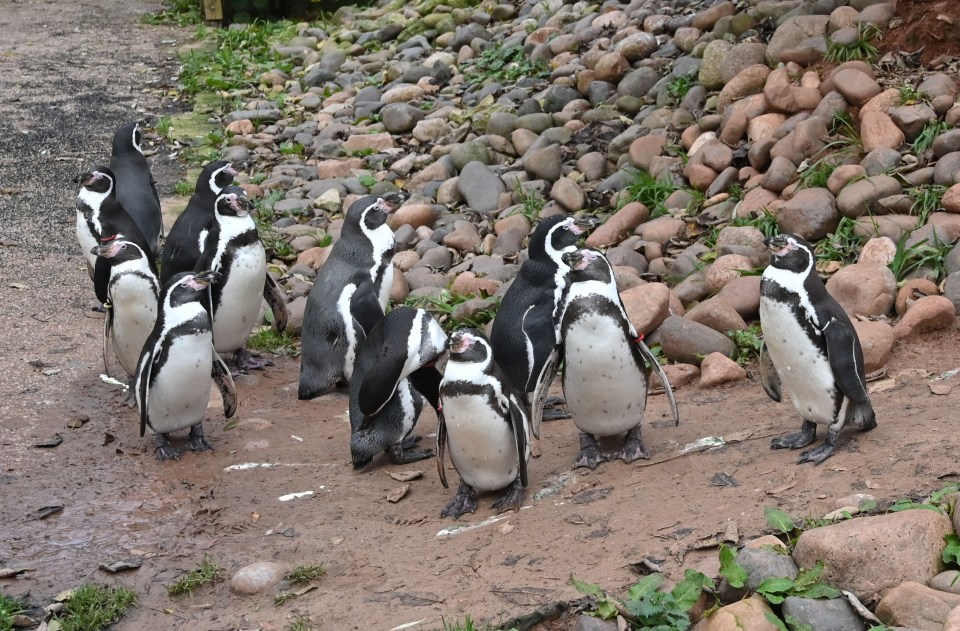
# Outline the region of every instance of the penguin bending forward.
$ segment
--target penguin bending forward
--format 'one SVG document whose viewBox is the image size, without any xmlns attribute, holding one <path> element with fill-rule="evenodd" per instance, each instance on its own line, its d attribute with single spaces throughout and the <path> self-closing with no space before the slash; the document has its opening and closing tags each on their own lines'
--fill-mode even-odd
<svg viewBox="0 0 960 631">
<path fill-rule="evenodd" d="M 542 220 L 533 232 L 528 246 L 529 258 L 525 261 L 503 297 L 493 324 L 489 343 L 493 350 L 494 357 L 512 386 L 525 397 L 530 412 L 533 432 L 538 437 L 547 392 L 556 374 L 558 352 L 561 341 L 556 321 L 568 270 L 561 257 L 564 251 L 573 249 L 586 228 L 586 223 L 560 214 Z"/>
<path fill-rule="evenodd" d="M 394 272 L 392 262 L 395 244 L 393 231 L 386 223 L 387 216 L 402 204 L 409 196 L 405 191 L 382 196 L 367 196 L 353 203 L 346 213 L 340 237 L 333 246 L 329 256 L 320 270 L 310 291 L 305 311 L 302 335 L 301 366 L 298 398 L 302 400 L 315 398 L 350 380 L 358 347 L 363 338 L 384 315 L 392 285 Z"/>
<path fill-rule="evenodd" d="M 161 461 L 180 458 L 181 453 L 168 444 L 167 433 L 190 427 L 187 446 L 194 451 L 210 450 L 212 446 L 205 437 L 201 424 L 206 412 L 210 394 L 211 376 L 223 398 L 225 416 L 229 418 L 235 413 L 237 406 L 236 390 L 230 372 L 213 347 L 211 320 L 201 301 L 217 274 L 211 271 L 181 273 L 171 278 L 163 288 L 157 322 L 144 347 L 138 363 L 135 395 L 140 414 L 140 436 L 148 427 L 155 435 L 156 457 Z"/>
<path fill-rule="evenodd" d="M 441 406 L 437 434 L 437 462 L 440 478 L 444 488 L 448 487 L 445 471 L 445 450 L 449 447 L 451 459 L 461 479 L 457 494 L 441 512 L 441 517 L 449 516 L 456 519 L 465 513 L 474 513 L 477 506 L 477 491 L 507 490 L 492 506 L 500 513 L 510 510 L 519 510 L 528 481 L 527 466 L 530 457 L 531 423 L 523 393 L 514 388 L 495 361 L 492 346 L 477 329 L 458 329 L 449 338 L 449 356 L 440 387 Z"/>
<path fill-rule="evenodd" d="M 162 234 L 162 213 L 156 185 L 149 166 L 141 147 L 143 135 L 138 123 L 128 123 L 115 132 L 112 143 L 112 155 L 109 165 L 116 178 L 116 189 L 117 199 L 136 222 L 147 239 L 151 254 L 155 258 L 160 255 L 159 241 Z"/>
<path fill-rule="evenodd" d="M 771 253 L 771 262 L 761 276 L 760 320 L 764 341 L 761 351 L 760 368 L 764 390 L 775 401 L 781 401 L 783 389 L 789 394 L 794 407 L 804 420 L 800 431 L 772 440 L 772 448 L 798 449 L 811 444 L 816 438 L 817 424 L 828 425 L 828 434 L 825 444 L 801 453 L 798 463 L 808 462 L 821 463 L 833 454 L 843 427 L 849 421 L 860 431 L 868 431 L 876 427 L 875 413 L 868 397 L 862 349 L 855 329 L 841 306 L 827 291 L 815 268 L 814 250 L 808 242 L 794 235 L 782 234 L 764 240 Z"/>
<path fill-rule="evenodd" d="M 679 421 L 676 403 L 666 375 L 629 320 L 619 295 L 612 267 L 604 255 L 596 250 L 583 249 L 564 253 L 561 258 L 571 269 L 559 320 L 563 346 L 563 389 L 565 401 L 580 432 L 580 450 L 573 467 L 595 469 L 599 463 L 612 458 L 602 452 L 596 438 L 627 433 L 622 447 L 614 458 L 629 463 L 641 458 L 650 459 L 640 437 L 651 367 L 656 370 L 668 397 L 675 422 Z"/>
<path fill-rule="evenodd" d="M 109 308 L 105 310 L 103 334 L 103 355 L 105 371 L 109 373 L 109 348 L 111 344 L 121 365 L 130 377 L 135 376 L 138 361 L 145 343 L 155 326 L 158 311 L 159 283 L 149 264 L 151 255 L 134 242 L 126 240 L 122 234 L 102 238 L 102 244 L 94 249 L 94 254 L 106 260 L 109 267 L 109 280 L 104 292 Z"/>
<path fill-rule="evenodd" d="M 255 221 L 250 214 L 254 207 L 242 188 L 228 185 L 216 199 L 214 215 L 203 230 L 207 235 L 203 251 L 196 265 L 198 270 L 212 270 L 218 274 L 217 280 L 211 284 L 205 304 L 212 318 L 214 348 L 220 353 L 234 353 L 234 363 L 238 374 L 253 369 L 261 369 L 272 362 L 253 357 L 245 345 L 257 321 L 266 277 L 266 253 L 260 240 Z"/>
<path fill-rule="evenodd" d="M 355 469 L 364 468 L 380 451 L 385 451 L 393 464 L 404 464 L 433 457 L 433 451 L 413 448 L 419 437 L 410 436 L 422 411 L 424 398 L 436 410 L 439 406 L 439 390 L 441 375 L 434 364 L 446 351 L 447 334 L 427 311 L 407 306 L 400 306 L 392 310 L 374 326 L 360 343 L 350 385 L 351 458 Z"/>
</svg>

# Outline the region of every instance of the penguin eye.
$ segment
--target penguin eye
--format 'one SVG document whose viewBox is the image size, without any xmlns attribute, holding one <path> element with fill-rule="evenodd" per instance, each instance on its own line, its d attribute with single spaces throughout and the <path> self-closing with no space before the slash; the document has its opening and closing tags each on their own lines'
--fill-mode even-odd
<svg viewBox="0 0 960 631">
<path fill-rule="evenodd" d="M 120 251 L 121 251 L 125 250 L 127 246 L 125 243 L 121 243 L 119 246 Z"/>
</svg>

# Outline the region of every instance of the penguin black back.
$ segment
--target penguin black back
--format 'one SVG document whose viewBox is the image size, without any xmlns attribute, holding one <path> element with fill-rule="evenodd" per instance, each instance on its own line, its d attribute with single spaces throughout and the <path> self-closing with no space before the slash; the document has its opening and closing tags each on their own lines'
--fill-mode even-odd
<svg viewBox="0 0 960 631">
<path fill-rule="evenodd" d="M 113 138 L 110 166 L 114 173 L 117 199 L 135 221 L 150 245 L 150 250 L 154 256 L 159 255 L 159 240 L 162 230 L 162 217 L 158 193 L 149 165 L 142 151 L 142 132 L 138 123 L 129 123 L 116 131 Z"/>
</svg>

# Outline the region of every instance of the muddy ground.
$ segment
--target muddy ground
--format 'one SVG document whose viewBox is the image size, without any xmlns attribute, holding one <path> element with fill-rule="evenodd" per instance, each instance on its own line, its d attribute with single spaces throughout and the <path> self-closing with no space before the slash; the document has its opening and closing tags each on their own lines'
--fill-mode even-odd
<svg viewBox="0 0 960 631">
<path fill-rule="evenodd" d="M 654 460 L 630 465 L 609 462 L 593 472 L 570 471 L 577 449 L 576 430 L 570 421 L 545 423 L 523 510 L 490 524 L 492 497 L 483 497 L 480 511 L 455 524 L 437 516 L 454 491 L 442 489 L 432 460 L 398 468 L 381 460 L 358 474 L 349 464 L 346 396 L 334 394 L 308 403 L 296 400 L 297 359 L 277 358 L 274 368 L 238 379 L 240 409 L 230 430 L 214 397 L 205 430 L 218 449 L 160 465 L 147 439 L 138 438 L 136 410 L 124 405 L 116 388 L 101 381 L 100 316 L 90 311 L 93 296 L 74 235 L 73 177 L 82 166 L 107 159 L 111 132 L 130 118 L 151 119 L 173 108 L 167 89 L 176 71 L 175 50 L 189 40 L 189 31 L 142 25 L 137 16 L 158 8 L 156 1 L 97 3 L 6 0 L 0 17 L 0 305 L 0 567 L 31 568 L 16 579 L 0 580 L 0 590 L 43 606 L 58 592 L 84 582 L 125 583 L 140 592 L 140 604 L 115 629 L 284 630 L 295 613 L 310 616 L 314 630 L 385 629 L 419 621 L 413 628 L 433 629 L 465 615 L 494 623 L 576 595 L 566 582 L 571 574 L 616 590 L 637 580 L 629 565 L 649 557 L 674 578 L 687 566 L 716 573 L 716 548 L 683 552 L 735 525 L 741 541 L 764 531 L 763 507 L 775 505 L 795 515 L 821 515 L 851 493 L 870 493 L 882 501 L 923 493 L 957 477 L 958 391 L 934 395 L 931 377 L 960 366 L 956 333 L 936 334 L 897 346 L 886 380 L 873 385 L 879 428 L 868 434 L 845 434 L 838 454 L 819 467 L 794 465 L 796 454 L 770 451 L 769 437 L 798 428 L 800 421 L 788 406 L 770 402 L 755 379 L 718 389 L 681 388 L 677 393 L 683 420 L 678 428 L 667 421 L 664 396 L 651 396 L 643 436 Z M 325 562 L 329 571 L 315 590 L 277 607 L 272 594 L 234 597 L 224 582 L 201 588 L 190 597 L 169 598 L 165 587 L 207 554 L 229 574 L 251 562 L 270 559 L 291 565 Z M 186 170 L 161 151 L 152 161 L 165 195 Z M 741 439 L 724 447 L 682 455 L 682 447 L 707 435 Z M 401 485 L 387 471 L 423 470 L 400 502 L 385 497 Z M 97 568 L 99 564 L 129 557 L 142 558 L 142 568 L 115 577 Z M 419 430 L 432 436 L 436 419 L 425 413 Z M 228 466 L 248 462 L 273 466 L 227 471 Z M 283 495 L 305 492 L 313 495 L 280 502 Z M 450 526 L 478 526 L 445 536 Z"/>
</svg>

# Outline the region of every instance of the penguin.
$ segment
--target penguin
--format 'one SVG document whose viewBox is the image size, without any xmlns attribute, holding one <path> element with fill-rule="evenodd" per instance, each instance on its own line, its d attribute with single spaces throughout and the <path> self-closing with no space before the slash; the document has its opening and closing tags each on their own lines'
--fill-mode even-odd
<svg viewBox="0 0 960 631">
<path fill-rule="evenodd" d="M 150 250 L 154 257 L 158 257 L 160 253 L 159 245 L 162 234 L 162 215 L 157 188 L 148 163 L 141 148 L 143 135 L 138 123 L 125 124 L 114 133 L 112 144 L 112 153 L 109 166 L 115 175 L 117 199 L 132 217 L 147 239 Z"/>
<path fill-rule="evenodd" d="M 202 423 L 210 397 L 211 377 L 223 396 L 225 417 L 230 418 L 235 413 L 237 406 L 236 390 L 230 372 L 213 347 L 211 320 L 201 301 L 217 274 L 211 271 L 181 273 L 171 278 L 163 287 L 157 321 L 145 344 L 137 365 L 135 397 L 140 414 L 140 437 L 148 427 L 155 436 L 155 450 L 158 461 L 177 460 L 181 454 L 168 443 L 167 433 L 190 427 L 187 446 L 194 451 L 210 450 L 212 446 L 203 434 Z"/>
<path fill-rule="evenodd" d="M 448 488 L 445 471 L 445 452 L 448 447 L 451 459 L 461 479 L 457 493 L 441 512 L 441 517 L 459 518 L 463 514 L 476 512 L 478 491 L 507 490 L 492 506 L 500 513 L 520 508 L 524 489 L 528 484 L 527 466 L 531 453 L 530 443 L 531 421 L 523 392 L 514 387 L 498 365 L 489 341 L 476 329 L 465 328 L 454 331 L 449 338 L 449 356 L 440 386 L 440 409 L 436 442 L 438 472 L 443 488 Z"/>
<path fill-rule="evenodd" d="M 157 278 L 149 265 L 150 255 L 134 242 L 126 240 L 123 235 L 113 235 L 102 239 L 101 245 L 94 248 L 94 254 L 107 260 L 109 267 L 109 281 L 105 293 L 111 308 L 106 310 L 103 332 L 103 355 L 105 371 L 109 372 L 109 348 L 111 344 L 122 367 L 130 377 L 134 377 L 141 352 L 156 323 L 160 286 Z"/>
<path fill-rule="evenodd" d="M 843 308 L 827 291 L 816 271 L 814 249 L 808 242 L 793 234 L 780 234 L 764 240 L 771 253 L 770 263 L 761 276 L 760 320 L 764 343 L 761 349 L 761 379 L 765 392 L 774 400 L 780 403 L 784 390 L 789 395 L 794 408 L 804 418 L 801 431 L 773 439 L 771 447 L 775 449 L 800 449 L 815 441 L 818 423 L 827 425 L 828 432 L 825 444 L 801 453 L 798 463 L 810 462 L 820 464 L 834 453 L 841 431 L 848 421 L 861 431 L 869 431 L 877 426 L 875 414 L 868 396 L 862 350 L 857 333 Z"/>
<path fill-rule="evenodd" d="M 627 463 L 650 457 L 641 440 L 641 423 L 645 407 L 651 367 L 657 371 L 669 400 L 675 423 L 679 422 L 677 407 L 668 379 L 628 317 L 619 295 L 612 267 L 604 255 L 596 250 L 585 249 L 562 253 L 562 260 L 570 269 L 559 321 L 563 344 L 562 359 L 564 367 L 562 382 L 565 402 L 580 433 L 580 450 L 573 467 L 595 469 L 600 462 L 611 459 L 602 452 L 596 437 L 626 434 L 622 447 L 615 457 Z"/>
<path fill-rule="evenodd" d="M 209 163 L 202 170 L 197 180 L 194 192 L 182 213 L 177 217 L 166 238 L 162 253 L 160 281 L 164 283 L 171 277 L 182 272 L 194 270 L 207 237 L 202 232 L 214 215 L 216 200 L 224 188 L 232 184 L 237 172 L 231 163 L 223 160 Z"/>
<path fill-rule="evenodd" d="M 433 457 L 432 450 L 413 448 L 419 438 L 411 435 L 426 400 L 435 410 L 439 408 L 439 389 L 442 376 L 435 364 L 446 351 L 447 336 L 437 321 L 427 311 L 407 306 L 400 306 L 392 310 L 377 323 L 360 343 L 350 383 L 351 460 L 355 469 L 361 469 L 370 463 L 376 454 L 385 450 L 392 464 L 405 464 Z"/>
<path fill-rule="evenodd" d="M 504 294 L 493 324 L 489 341 L 496 360 L 514 388 L 524 394 L 530 413 L 534 435 L 539 438 L 541 420 L 547 392 L 557 371 L 557 360 L 560 342 L 559 330 L 555 320 L 565 286 L 568 267 L 561 259 L 563 252 L 574 249 L 578 240 L 585 232 L 587 224 L 583 221 L 561 215 L 553 215 L 541 221 L 532 234 L 528 247 L 529 257 L 522 265 L 516 277 Z"/>
<path fill-rule="evenodd" d="M 76 200 L 76 234 L 87 262 L 89 274 L 94 283 L 98 299 L 103 303 L 107 303 L 106 290 L 109 283 L 110 267 L 105 259 L 98 258 L 93 250 L 101 244 L 101 238 L 105 236 L 122 235 L 125 240 L 135 243 L 145 252 L 149 252 L 148 263 L 152 273 L 157 276 L 156 262 L 148 241 L 134 220 L 117 200 L 114 174 L 108 167 L 96 166 L 89 171 L 79 175 L 73 180 L 80 184 Z"/>
<path fill-rule="evenodd" d="M 340 236 L 320 270 L 310 291 L 305 309 L 301 354 L 301 366 L 298 397 L 303 400 L 315 398 L 350 380 L 359 342 L 384 315 L 393 281 L 394 270 L 392 264 L 395 243 L 393 231 L 386 223 L 387 216 L 409 198 L 406 192 L 396 192 L 382 197 L 368 196 L 354 202 L 347 211 Z"/>
<path fill-rule="evenodd" d="M 244 346 L 257 322 L 267 270 L 265 250 L 260 240 L 255 222 L 250 214 L 254 207 L 241 187 L 227 186 L 216 198 L 214 215 L 202 231 L 207 234 L 202 253 L 196 264 L 198 270 L 211 270 L 219 274 L 218 280 L 211 284 L 205 304 L 212 318 L 214 346 L 219 353 L 234 353 L 234 363 L 238 373 L 244 373 L 251 369 L 260 369 L 271 362 L 253 357 Z"/>
</svg>

